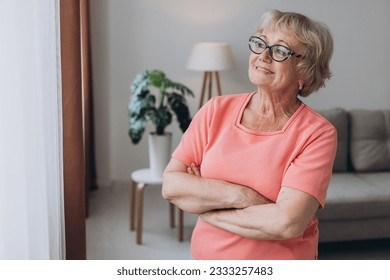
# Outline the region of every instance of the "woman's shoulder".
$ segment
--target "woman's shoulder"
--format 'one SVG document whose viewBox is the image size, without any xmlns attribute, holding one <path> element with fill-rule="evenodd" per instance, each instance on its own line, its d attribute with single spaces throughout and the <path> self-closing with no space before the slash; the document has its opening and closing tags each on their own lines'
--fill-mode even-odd
<svg viewBox="0 0 390 280">
<path fill-rule="evenodd" d="M 332 123 L 317 111 L 305 104 L 304 108 L 302 111 L 301 119 L 301 123 L 315 130 L 324 130 L 333 131 L 335 132 L 336 130 Z"/>
</svg>

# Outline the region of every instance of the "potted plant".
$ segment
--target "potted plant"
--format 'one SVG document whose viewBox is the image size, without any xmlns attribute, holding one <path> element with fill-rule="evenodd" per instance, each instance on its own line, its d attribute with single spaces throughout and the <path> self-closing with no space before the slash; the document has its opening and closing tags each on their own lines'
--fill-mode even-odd
<svg viewBox="0 0 390 280">
<path fill-rule="evenodd" d="M 128 109 L 130 119 L 129 128 L 129 136 L 133 144 L 138 144 L 142 137 L 148 122 L 154 123 L 155 131 L 149 135 L 149 156 L 152 173 L 157 176 L 161 175 L 170 157 L 170 153 L 171 133 L 166 133 L 165 129 L 172 121 L 172 115 L 175 114 L 181 130 L 184 132 L 191 122 L 191 118 L 188 106 L 186 102 L 186 96 L 194 96 L 192 91 L 183 84 L 171 81 L 161 70 L 154 70 L 150 71 L 146 70 L 136 76 L 131 85 L 130 89 L 132 94 Z M 161 163 L 156 163 L 159 159 L 154 156 L 166 158 L 160 159 Z M 164 148 L 162 143 L 166 143 Z M 156 164 L 160 166 L 155 168 Z"/>
</svg>

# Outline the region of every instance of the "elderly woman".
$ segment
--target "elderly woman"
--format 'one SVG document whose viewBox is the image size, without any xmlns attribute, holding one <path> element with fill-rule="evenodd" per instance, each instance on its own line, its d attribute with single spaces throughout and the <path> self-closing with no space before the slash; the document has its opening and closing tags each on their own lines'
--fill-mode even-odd
<svg viewBox="0 0 390 280">
<path fill-rule="evenodd" d="M 231 95 L 214 98 L 199 110 L 175 151 L 163 175 L 163 197 L 187 212 L 198 213 L 199 217 L 192 236 L 191 253 L 194 259 L 317 259 L 318 243 L 318 223 L 315 212 L 324 206 L 326 193 L 331 176 L 336 149 L 336 130 L 330 123 L 302 102 L 298 96 L 307 96 L 322 87 L 331 74 L 329 64 L 333 49 L 332 37 L 327 27 L 302 15 L 272 10 L 263 15 L 261 24 L 255 35 L 249 38 L 250 57 L 248 70 L 250 81 L 257 86 L 257 92 Z"/>
</svg>

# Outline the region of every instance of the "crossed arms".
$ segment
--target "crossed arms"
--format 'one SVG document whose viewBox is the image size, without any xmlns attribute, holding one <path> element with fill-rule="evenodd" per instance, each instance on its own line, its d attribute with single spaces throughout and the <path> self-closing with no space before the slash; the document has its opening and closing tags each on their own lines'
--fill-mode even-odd
<svg viewBox="0 0 390 280">
<path fill-rule="evenodd" d="M 319 202 L 312 196 L 304 192 L 283 186 L 275 203 L 248 187 L 219 180 L 203 178 L 195 165 L 187 166 L 181 162 L 172 158 L 163 174 L 163 197 L 187 212 L 199 214 L 201 219 L 210 224 L 222 229 L 247 238 L 270 240 L 278 240 L 291 239 L 302 235 L 319 206 Z"/>
</svg>

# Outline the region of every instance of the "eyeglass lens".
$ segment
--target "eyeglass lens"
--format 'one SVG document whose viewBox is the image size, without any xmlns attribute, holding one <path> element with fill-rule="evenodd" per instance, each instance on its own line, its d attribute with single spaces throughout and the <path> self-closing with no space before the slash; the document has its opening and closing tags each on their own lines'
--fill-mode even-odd
<svg viewBox="0 0 390 280">
<path fill-rule="evenodd" d="M 267 46 L 266 42 L 264 41 L 260 38 L 253 36 L 249 38 L 249 47 L 252 52 L 257 54 L 261 54 L 263 52 L 268 48 L 270 49 L 270 54 L 272 59 L 276 61 L 280 62 L 285 60 L 291 56 L 291 50 L 281 45 Z"/>
</svg>

